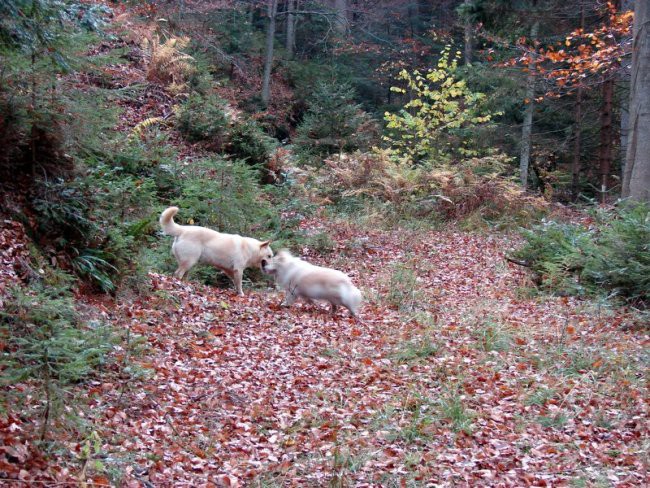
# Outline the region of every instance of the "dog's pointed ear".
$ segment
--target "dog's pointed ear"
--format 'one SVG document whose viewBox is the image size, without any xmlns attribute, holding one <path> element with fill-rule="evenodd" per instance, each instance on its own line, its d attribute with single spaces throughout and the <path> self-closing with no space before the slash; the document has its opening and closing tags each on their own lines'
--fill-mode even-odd
<svg viewBox="0 0 650 488">
<path fill-rule="evenodd" d="M 271 240 L 268 240 L 260 243 L 260 248 L 263 248 L 269 246 L 271 242 Z"/>
</svg>

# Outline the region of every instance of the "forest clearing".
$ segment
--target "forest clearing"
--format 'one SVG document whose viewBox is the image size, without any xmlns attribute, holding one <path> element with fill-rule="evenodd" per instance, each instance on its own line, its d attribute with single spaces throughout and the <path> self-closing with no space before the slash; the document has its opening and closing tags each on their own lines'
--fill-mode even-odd
<svg viewBox="0 0 650 488">
<path fill-rule="evenodd" d="M 134 1 L 11 0 L 0 6 L 0 203 L 0 486 L 422 487 L 426 486 L 643 486 L 649 482 L 649 413 L 650 167 L 644 145 L 649 139 L 641 81 L 650 64 L 635 38 L 634 15 L 650 16 L 649 2 L 581 2 L 419 1 L 306 0 Z M 283 304 L 294 289 L 278 289 L 261 260 L 247 263 L 241 294 L 227 274 L 205 264 L 193 267 L 181 281 L 171 249 L 180 237 L 160 215 L 169 205 L 179 207 L 176 222 L 254 238 L 246 245 L 272 247 L 276 261 L 283 247 L 309 263 L 344 272 L 364 296 L 357 315 L 322 301 Z"/>
</svg>

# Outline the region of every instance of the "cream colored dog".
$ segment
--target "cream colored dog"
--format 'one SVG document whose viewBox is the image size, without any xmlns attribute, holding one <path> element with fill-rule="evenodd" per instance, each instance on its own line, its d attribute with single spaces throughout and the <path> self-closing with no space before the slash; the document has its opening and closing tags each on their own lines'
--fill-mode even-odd
<svg viewBox="0 0 650 488">
<path fill-rule="evenodd" d="M 172 217 L 178 213 L 178 207 L 169 207 L 160 215 L 160 223 L 164 234 L 175 237 L 172 247 L 172 251 L 178 263 L 178 269 L 174 272 L 174 276 L 180 279 L 198 262 L 205 262 L 225 272 L 233 281 L 239 295 L 243 295 L 242 284 L 243 272 L 245 268 L 259 266 L 263 271 L 272 258 L 273 254 L 269 241 L 261 241 L 251 238 L 237 235 L 221 233 L 201 226 L 183 226 L 175 223 Z"/>
<path fill-rule="evenodd" d="M 332 315 L 336 312 L 338 306 L 342 305 L 348 309 L 353 317 L 357 318 L 357 312 L 362 300 L 362 294 L 352 283 L 349 277 L 341 271 L 323 267 L 316 266 L 291 255 L 289 251 L 283 248 L 272 261 L 263 268 L 264 273 L 275 275 L 277 284 L 287 292 L 283 305 L 290 306 L 297 298 L 302 297 L 310 301 L 319 299 L 329 301 L 332 306 Z"/>
</svg>

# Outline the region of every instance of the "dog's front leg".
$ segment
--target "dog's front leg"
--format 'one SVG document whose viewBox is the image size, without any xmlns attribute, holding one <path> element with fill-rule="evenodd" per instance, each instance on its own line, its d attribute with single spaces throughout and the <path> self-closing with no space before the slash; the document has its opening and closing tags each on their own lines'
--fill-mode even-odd
<svg viewBox="0 0 650 488">
<path fill-rule="evenodd" d="M 297 298 L 296 294 L 295 293 L 295 287 L 287 289 L 287 290 L 285 298 L 281 305 L 285 307 L 289 307 L 294 303 Z"/>
<path fill-rule="evenodd" d="M 232 278 L 234 282 L 238 295 L 242 296 L 244 295 L 242 287 L 243 275 L 243 270 L 241 269 L 237 269 L 233 271 Z"/>
</svg>

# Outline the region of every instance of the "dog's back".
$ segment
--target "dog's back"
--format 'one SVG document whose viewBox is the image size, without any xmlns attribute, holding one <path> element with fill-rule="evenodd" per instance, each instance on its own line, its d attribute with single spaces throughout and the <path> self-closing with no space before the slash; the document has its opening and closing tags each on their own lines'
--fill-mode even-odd
<svg viewBox="0 0 650 488">
<path fill-rule="evenodd" d="M 160 215 L 160 224 L 165 234 L 175 237 L 171 250 L 179 264 L 174 276 L 180 279 L 198 262 L 204 262 L 224 271 L 234 282 L 239 294 L 243 294 L 241 283 L 244 269 L 248 267 L 260 265 L 263 259 L 270 259 L 274 255 L 269 245 L 270 241 L 259 241 L 255 239 L 234 234 L 225 234 L 205 227 L 192 225 L 184 226 L 176 224 L 173 219 L 179 209 L 175 207 L 169 207 Z"/>
<path fill-rule="evenodd" d="M 290 293 L 294 295 L 316 300 L 326 300 L 335 306 L 345 306 L 355 318 L 362 299 L 362 294 L 354 285 L 348 276 L 343 272 L 329 268 L 313 265 L 296 257 L 287 255 L 278 272 L 278 283 Z"/>
</svg>

